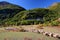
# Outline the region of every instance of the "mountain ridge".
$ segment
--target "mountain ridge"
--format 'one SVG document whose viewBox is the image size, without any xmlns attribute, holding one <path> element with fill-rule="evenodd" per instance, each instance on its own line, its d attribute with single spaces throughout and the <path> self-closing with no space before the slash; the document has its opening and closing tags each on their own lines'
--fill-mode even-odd
<svg viewBox="0 0 60 40">
<path fill-rule="evenodd" d="M 20 8 L 24 9 L 24 8 L 18 5 L 14 4 L 4 1 L 0 2 L 0 9 L 8 8 L 14 9 L 12 8 L 16 9 L 15 8 L 21 9 Z M 4 8 L 2 8 L 2 7 L 3 7 Z"/>
<path fill-rule="evenodd" d="M 19 12 L 22 11 L 26 10 L 26 9 L 20 6 L 13 4 L 12 4 L 8 2 L 3 1 L 1 2 L 0 3 L 0 22 L 4 22 L 2 21 L 10 18 L 11 18 Z"/>
<path fill-rule="evenodd" d="M 0 2 L 1 4 L 0 4 L 0 25 L 31 25 L 31 24 L 39 24 L 40 22 L 42 24 L 46 22 L 51 22 L 57 19 L 58 14 L 57 14 L 56 9 L 53 10 L 51 10 L 52 8 L 49 8 L 49 9 L 48 8 L 35 8 L 35 9 L 30 9 L 30 10 L 27 10 L 24 8 L 18 5 L 12 4 L 7 2 Z M 3 5 L 4 4 L 4 5 Z M 6 4 L 7 4 L 7 5 Z M 6 5 L 6 6 L 5 5 Z M 53 8 L 54 8 L 54 7 Z M 58 9 L 57 9 L 58 10 Z"/>
</svg>

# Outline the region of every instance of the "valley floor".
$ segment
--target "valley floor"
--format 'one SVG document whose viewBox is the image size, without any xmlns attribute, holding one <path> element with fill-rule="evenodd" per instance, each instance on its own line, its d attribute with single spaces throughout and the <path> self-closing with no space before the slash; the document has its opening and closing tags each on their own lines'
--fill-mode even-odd
<svg viewBox="0 0 60 40">
<path fill-rule="evenodd" d="M 53 37 L 49 37 L 41 34 L 29 32 L 0 32 L 0 40 L 24 40 L 28 39 L 33 40 L 41 40 L 39 39 L 44 40 L 60 40 L 60 39 L 55 38 Z M 46 32 L 56 33 L 60 34 L 60 27 L 50 27 L 46 26 L 48 27 L 43 27 L 42 31 L 43 30 Z M 23 27 L 25 29 L 36 29 L 34 28 L 38 25 L 22 25 L 24 26 L 20 26 Z M 0 30 L 4 30 L 4 26 L 3 28 L 0 28 Z M 19 25 L 18 27 L 20 27 Z"/>
<path fill-rule="evenodd" d="M 28 32 L 4 32 L 0 33 L 0 40 L 60 40 L 60 39 L 55 38 L 42 35 L 43 34 L 39 34 Z"/>
</svg>

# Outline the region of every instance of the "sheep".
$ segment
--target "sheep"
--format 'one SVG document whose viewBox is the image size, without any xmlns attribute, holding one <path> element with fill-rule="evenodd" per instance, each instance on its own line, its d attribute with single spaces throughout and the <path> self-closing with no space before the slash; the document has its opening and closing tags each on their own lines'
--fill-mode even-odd
<svg viewBox="0 0 60 40">
<path fill-rule="evenodd" d="M 24 28 L 25 32 L 30 32 L 30 30 L 29 29 L 25 29 Z"/>
<path fill-rule="evenodd" d="M 25 32 L 29 32 L 27 31 L 29 30 L 25 29 L 24 28 Z"/>
<path fill-rule="evenodd" d="M 52 37 L 53 37 L 53 33 L 49 33 L 49 36 Z"/>
<path fill-rule="evenodd" d="M 53 37 L 56 38 L 60 35 L 57 34 L 53 34 Z"/>
<path fill-rule="evenodd" d="M 44 32 L 43 35 L 49 36 L 49 32 Z"/>
<path fill-rule="evenodd" d="M 28 30 L 28 32 L 32 32 L 32 30 Z"/>
<path fill-rule="evenodd" d="M 41 32 L 41 30 L 37 30 L 39 31 L 40 34 Z"/>
<path fill-rule="evenodd" d="M 57 38 L 60 39 L 60 35 L 58 35 Z"/>
<path fill-rule="evenodd" d="M 37 30 L 32 31 L 35 33 L 39 33 L 39 31 Z"/>
<path fill-rule="evenodd" d="M 45 32 L 42 30 L 38 30 L 40 31 L 38 32 L 43 34 Z"/>
<path fill-rule="evenodd" d="M 34 29 L 28 29 L 28 32 L 34 32 L 36 30 Z"/>
<path fill-rule="evenodd" d="M 33 33 L 35 30 L 35 29 L 31 29 Z"/>
</svg>

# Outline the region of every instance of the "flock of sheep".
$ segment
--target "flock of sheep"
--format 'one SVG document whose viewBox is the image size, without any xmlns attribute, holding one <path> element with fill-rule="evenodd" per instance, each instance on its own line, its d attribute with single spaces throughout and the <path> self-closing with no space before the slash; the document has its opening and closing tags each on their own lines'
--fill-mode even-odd
<svg viewBox="0 0 60 40">
<path fill-rule="evenodd" d="M 56 38 L 60 39 L 60 34 L 54 33 L 46 32 L 40 29 L 34 29 L 28 30 L 28 29 L 25 31 L 29 32 L 40 33 L 44 35 Z"/>
<path fill-rule="evenodd" d="M 46 32 L 41 29 L 24 29 L 23 28 L 24 32 L 32 32 L 41 34 L 52 37 L 60 39 L 60 34 L 54 33 Z M 8 30 L 14 29 L 15 30 L 14 28 L 8 28 Z"/>
</svg>

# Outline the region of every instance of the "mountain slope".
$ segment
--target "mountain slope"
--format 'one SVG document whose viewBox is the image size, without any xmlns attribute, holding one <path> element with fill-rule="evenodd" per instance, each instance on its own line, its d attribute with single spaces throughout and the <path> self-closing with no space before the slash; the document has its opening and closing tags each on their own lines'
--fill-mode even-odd
<svg viewBox="0 0 60 40">
<path fill-rule="evenodd" d="M 25 25 L 30 24 L 28 25 L 32 24 L 36 24 L 43 23 L 47 21 L 50 21 L 50 23 L 52 19 L 52 21 L 55 20 L 57 18 L 57 14 L 55 14 L 55 11 L 43 8 L 35 8 L 35 9 L 24 11 L 22 11 L 17 14 L 13 17 L 11 17 L 13 18 L 8 20 L 4 23 L 11 25 L 18 25 L 22 24 Z"/>
<path fill-rule="evenodd" d="M 18 13 L 18 12 L 23 11 L 26 9 L 22 7 L 14 4 L 9 3 L 7 2 L 3 1 L 1 2 L 0 3 L 0 23 L 4 21 L 3 20 L 12 18 L 12 17 Z"/>
<path fill-rule="evenodd" d="M 52 10 L 56 11 L 56 13 L 58 13 L 59 18 L 60 16 L 60 2 L 56 3 L 55 3 L 50 6 L 49 9 Z"/>
<path fill-rule="evenodd" d="M 30 25 L 30 24 L 39 24 L 39 23 L 50 22 L 56 20 L 58 15 L 58 12 L 60 12 L 60 9 L 58 10 L 58 8 L 60 8 L 59 5 L 58 8 L 56 8 L 57 6 L 55 7 L 55 5 L 52 6 L 51 7 L 49 7 L 49 9 L 46 9 L 46 8 L 35 8 L 35 9 L 31 9 L 31 10 L 25 10 L 23 7 L 6 2 L 3 1 L 3 2 L 0 2 L 0 25 L 20 25 L 20 24 L 24 24 L 25 25 L 26 24 L 26 25 L 29 24 Z M 57 5 L 57 4 L 56 4 Z M 53 8 L 52 7 L 53 7 Z M 55 8 L 54 7 L 55 7 Z M 53 9 L 54 8 L 54 9 Z"/>
<path fill-rule="evenodd" d="M 15 4 L 12 4 L 8 2 L 3 1 L 1 2 L 0 3 L 0 9 L 10 9 L 8 8 L 13 9 L 20 9 L 20 10 L 24 9 L 24 8 Z"/>
<path fill-rule="evenodd" d="M 5 19 L 5 17 L 11 17 L 15 15 L 17 13 L 21 11 L 25 10 L 23 7 L 16 5 L 3 1 L 4 2 L 0 2 L 0 19 L 3 18 L 1 19 Z"/>
</svg>

